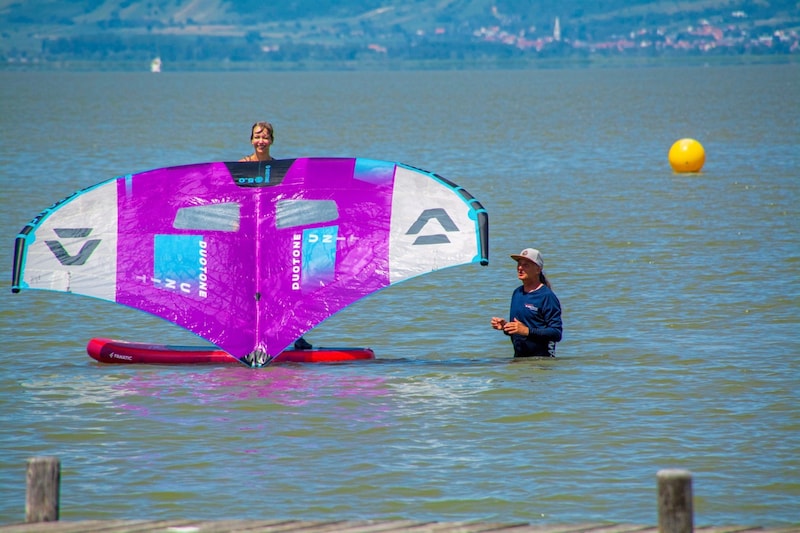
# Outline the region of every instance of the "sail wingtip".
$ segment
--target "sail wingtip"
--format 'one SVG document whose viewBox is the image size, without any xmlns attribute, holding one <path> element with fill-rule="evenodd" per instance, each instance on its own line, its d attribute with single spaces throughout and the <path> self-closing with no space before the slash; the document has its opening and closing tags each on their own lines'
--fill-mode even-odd
<svg viewBox="0 0 800 533">
<path fill-rule="evenodd" d="M 252 368 L 257 368 L 267 366 L 275 357 L 267 354 L 267 352 L 261 349 L 256 349 L 239 359 L 239 361 Z"/>
</svg>

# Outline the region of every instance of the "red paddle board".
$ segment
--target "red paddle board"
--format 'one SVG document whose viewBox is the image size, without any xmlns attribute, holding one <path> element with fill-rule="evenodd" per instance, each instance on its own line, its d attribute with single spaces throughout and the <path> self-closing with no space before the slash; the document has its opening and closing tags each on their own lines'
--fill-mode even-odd
<svg viewBox="0 0 800 533">
<path fill-rule="evenodd" d="M 143 343 L 99 338 L 92 338 L 87 345 L 87 353 L 94 359 L 103 363 L 130 364 L 225 364 L 242 363 L 233 356 L 215 347 L 199 347 Z M 272 364 L 289 362 L 310 363 L 329 363 L 375 359 L 374 352 L 370 348 L 352 347 L 321 347 L 305 350 L 287 350 L 280 353 L 272 360 Z"/>
</svg>

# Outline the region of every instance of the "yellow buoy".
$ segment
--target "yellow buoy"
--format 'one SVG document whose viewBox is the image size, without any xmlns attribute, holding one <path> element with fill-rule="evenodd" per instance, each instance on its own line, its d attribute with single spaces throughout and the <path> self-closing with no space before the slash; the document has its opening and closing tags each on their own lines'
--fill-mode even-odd
<svg viewBox="0 0 800 533">
<path fill-rule="evenodd" d="M 668 156 L 670 164 L 675 172 L 697 172 L 701 170 L 705 161 L 705 152 L 703 146 L 696 140 L 689 138 L 685 138 L 675 142 L 670 149 Z"/>
</svg>

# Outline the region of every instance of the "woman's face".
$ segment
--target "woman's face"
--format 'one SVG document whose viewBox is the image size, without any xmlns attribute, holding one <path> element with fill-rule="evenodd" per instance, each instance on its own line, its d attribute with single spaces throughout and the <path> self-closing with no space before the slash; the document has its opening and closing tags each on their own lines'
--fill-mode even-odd
<svg viewBox="0 0 800 533">
<path fill-rule="evenodd" d="M 254 147 L 257 151 L 262 150 L 268 149 L 272 142 L 272 136 L 268 128 L 264 127 L 256 127 L 252 133 L 252 138 L 251 142 Z"/>
</svg>

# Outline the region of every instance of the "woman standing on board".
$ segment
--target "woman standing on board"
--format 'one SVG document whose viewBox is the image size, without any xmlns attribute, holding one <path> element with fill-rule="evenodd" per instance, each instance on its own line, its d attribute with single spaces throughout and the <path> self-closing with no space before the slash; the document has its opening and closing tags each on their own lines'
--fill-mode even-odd
<svg viewBox="0 0 800 533">
<path fill-rule="evenodd" d="M 270 154 L 270 148 L 274 140 L 274 129 L 271 123 L 267 122 L 257 122 L 252 125 L 250 139 L 255 152 L 239 160 L 241 162 L 255 162 L 270 161 L 274 159 Z M 301 337 L 294 342 L 294 350 L 308 350 L 313 346 L 302 337 Z"/>
<path fill-rule="evenodd" d="M 562 339 L 562 329 L 561 305 L 543 271 L 543 261 L 540 251 L 527 247 L 518 254 L 512 254 L 511 258 L 517 261 L 517 275 L 522 285 L 514 290 L 511 299 L 509 321 L 495 316 L 491 320 L 491 325 L 494 329 L 499 330 L 510 336 L 514 349 L 514 357 L 555 357 L 555 344 Z"/>
</svg>

